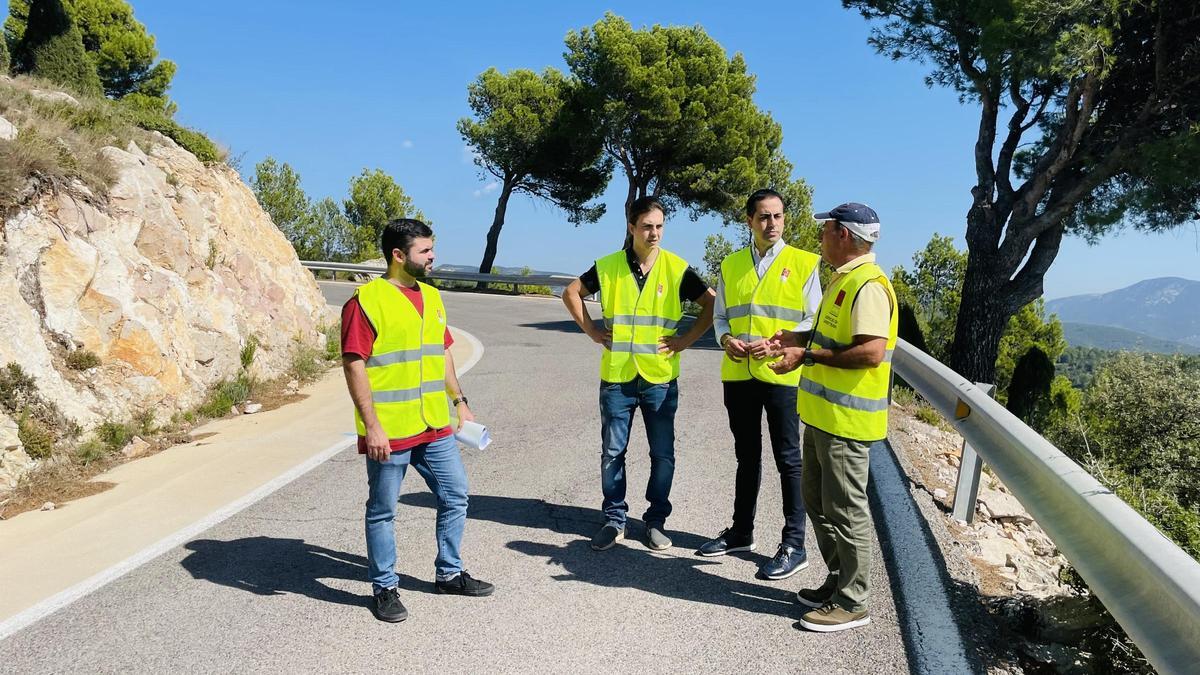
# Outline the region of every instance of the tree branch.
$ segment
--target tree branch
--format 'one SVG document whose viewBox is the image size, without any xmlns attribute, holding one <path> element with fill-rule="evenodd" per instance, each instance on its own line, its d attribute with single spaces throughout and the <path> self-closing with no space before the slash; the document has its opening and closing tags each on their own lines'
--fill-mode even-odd
<svg viewBox="0 0 1200 675">
<path fill-rule="evenodd" d="M 1057 256 L 1065 230 L 1061 223 L 1056 227 L 1048 228 L 1037 237 L 1027 260 L 1020 270 L 1005 286 L 1005 293 L 1011 309 L 1014 313 L 1022 307 L 1042 296 L 1044 276 Z"/>
</svg>

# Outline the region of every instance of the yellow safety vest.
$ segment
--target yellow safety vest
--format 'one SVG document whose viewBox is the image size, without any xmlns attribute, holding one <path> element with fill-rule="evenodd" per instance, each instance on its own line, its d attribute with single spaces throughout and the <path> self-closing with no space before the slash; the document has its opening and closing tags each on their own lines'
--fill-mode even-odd
<svg viewBox="0 0 1200 675">
<path fill-rule="evenodd" d="M 842 348 L 852 345 L 854 337 L 850 313 L 858 293 L 868 282 L 877 281 L 883 285 L 891 301 L 890 319 L 884 360 L 876 367 L 859 369 L 839 368 L 818 364 L 804 367 L 798 390 L 798 413 L 803 422 L 835 436 L 867 442 L 886 438 L 891 379 L 891 360 L 897 337 L 897 304 L 894 292 L 884 271 L 874 263 L 864 263 L 831 282 L 824 293 L 813 338 L 813 346 L 824 348 Z"/>
<path fill-rule="evenodd" d="M 728 256 L 720 264 L 726 315 L 732 336 L 748 342 L 771 337 L 779 330 L 791 330 L 808 315 L 804 286 L 821 259 L 815 254 L 785 244 L 760 280 L 749 246 Z M 800 378 L 800 369 L 784 374 L 775 373 L 766 365 L 775 359 L 756 359 L 747 357 L 736 363 L 726 353 L 722 359 L 721 381 L 741 381 L 753 378 L 768 383 L 797 386 Z"/>
<path fill-rule="evenodd" d="M 681 258 L 661 248 L 641 290 L 631 270 L 624 250 L 606 256 L 596 261 L 605 326 L 612 331 L 612 347 L 604 350 L 601 362 L 601 380 L 612 383 L 629 382 L 639 375 L 648 382 L 659 384 L 672 381 L 679 376 L 679 354 L 663 357 L 658 351 L 660 337 L 675 335 L 683 311 L 679 291 L 688 264 Z"/>
<path fill-rule="evenodd" d="M 407 438 L 422 433 L 428 428 L 440 429 L 450 424 L 449 407 L 445 389 L 445 362 L 444 333 L 447 327 L 445 310 L 437 288 L 418 282 L 423 300 L 423 312 L 419 314 L 411 301 L 385 278 L 380 277 L 359 287 L 354 294 L 376 333 L 371 355 L 365 363 L 376 414 L 389 439 Z M 356 428 L 360 436 L 367 434 L 364 422 L 356 407 L 355 414 Z"/>
</svg>

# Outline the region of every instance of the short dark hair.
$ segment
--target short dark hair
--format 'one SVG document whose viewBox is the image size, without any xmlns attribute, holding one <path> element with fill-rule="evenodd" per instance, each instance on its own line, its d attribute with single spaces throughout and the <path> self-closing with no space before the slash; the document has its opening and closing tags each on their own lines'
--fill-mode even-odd
<svg viewBox="0 0 1200 675">
<path fill-rule="evenodd" d="M 745 211 L 747 218 L 753 217 L 756 211 L 758 203 L 763 200 L 769 198 L 778 198 L 786 210 L 786 201 L 781 194 L 772 189 L 765 188 L 754 191 L 748 198 L 745 205 Z"/>
<path fill-rule="evenodd" d="M 381 234 L 381 246 L 386 264 L 390 265 L 392 261 L 392 253 L 393 249 L 400 249 L 407 254 L 415 238 L 431 238 L 433 234 L 431 228 L 420 220 L 405 218 L 399 218 L 388 222 L 384 227 Z"/>
<path fill-rule="evenodd" d="M 628 222 L 635 225 L 639 217 L 653 210 L 657 210 L 665 215 L 666 210 L 662 202 L 653 196 L 644 196 L 633 201 L 628 210 Z"/>
</svg>

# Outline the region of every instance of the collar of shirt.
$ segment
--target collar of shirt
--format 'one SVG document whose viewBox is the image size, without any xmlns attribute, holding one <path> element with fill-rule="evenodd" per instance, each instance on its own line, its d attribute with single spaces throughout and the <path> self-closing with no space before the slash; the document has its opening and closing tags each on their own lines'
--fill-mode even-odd
<svg viewBox="0 0 1200 675">
<path fill-rule="evenodd" d="M 754 262 L 757 275 L 761 278 L 785 245 L 784 239 L 780 238 L 760 258 L 757 248 L 752 241 L 750 246 L 753 263 Z"/>
<path fill-rule="evenodd" d="M 835 276 L 841 276 L 864 264 L 876 262 L 876 255 L 872 252 L 860 256 L 849 261 L 835 270 Z"/>
</svg>

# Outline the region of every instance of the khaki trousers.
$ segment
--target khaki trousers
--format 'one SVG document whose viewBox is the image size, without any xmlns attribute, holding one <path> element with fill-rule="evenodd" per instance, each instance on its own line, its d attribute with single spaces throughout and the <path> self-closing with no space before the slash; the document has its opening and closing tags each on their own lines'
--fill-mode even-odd
<svg viewBox="0 0 1200 675">
<path fill-rule="evenodd" d="M 834 588 L 833 601 L 845 610 L 853 612 L 866 611 L 870 588 L 871 534 L 873 527 L 866 492 L 868 477 L 870 444 L 834 436 L 811 426 L 805 426 L 802 450 L 803 473 L 802 490 L 804 505 L 813 525 L 817 545 L 830 572 L 825 588 Z"/>
</svg>

